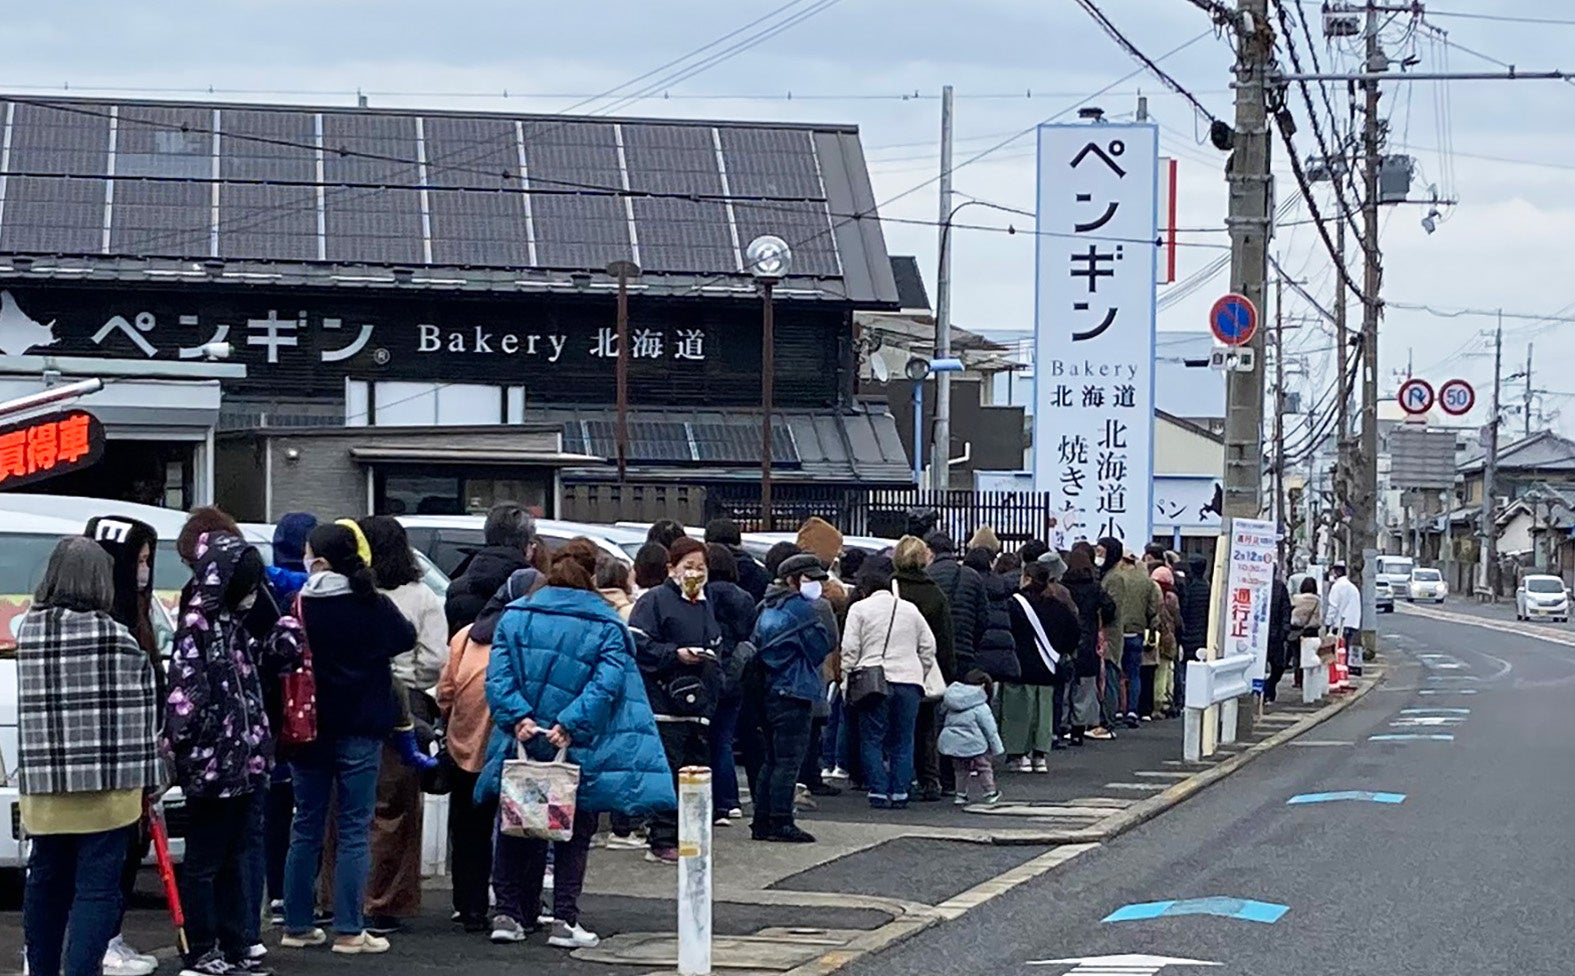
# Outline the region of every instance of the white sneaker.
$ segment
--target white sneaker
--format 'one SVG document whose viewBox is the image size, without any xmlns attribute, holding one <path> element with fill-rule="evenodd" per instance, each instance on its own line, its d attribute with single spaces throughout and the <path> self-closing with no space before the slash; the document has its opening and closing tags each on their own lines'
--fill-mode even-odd
<svg viewBox="0 0 1575 976">
<path fill-rule="evenodd" d="M 1049 773 L 1048 760 L 1044 757 L 1037 757 L 1032 760 L 1032 771 L 1036 773 Z"/>
<path fill-rule="evenodd" d="M 585 929 L 577 923 L 572 925 L 559 921 L 553 921 L 548 945 L 565 948 L 592 948 L 598 945 L 600 940 L 598 935 Z"/>
<path fill-rule="evenodd" d="M 606 845 L 608 850 L 620 850 L 643 851 L 648 845 L 647 839 L 638 832 L 625 836 L 613 834 L 608 837 Z"/>
<path fill-rule="evenodd" d="M 246 951 L 246 957 L 250 960 L 259 960 L 267 956 L 268 950 L 264 944 L 259 943 L 250 946 Z"/>
<path fill-rule="evenodd" d="M 109 944 L 107 951 L 117 954 L 120 958 L 136 960 L 156 968 L 158 964 L 157 958 L 149 954 L 141 953 L 125 942 L 123 936 L 116 936 Z"/>
<path fill-rule="evenodd" d="M 1024 755 L 1011 764 L 1011 769 L 1016 772 L 1025 773 L 1032 772 L 1034 768 L 1030 756 Z"/>
<path fill-rule="evenodd" d="M 850 775 L 848 771 L 839 766 L 830 771 L 832 772 L 822 777 L 839 780 L 846 780 L 850 779 Z"/>
<path fill-rule="evenodd" d="M 281 937 L 280 946 L 290 948 L 308 948 L 322 946 L 328 941 L 328 937 L 323 928 L 314 928 L 298 933 L 287 932 Z"/>
<path fill-rule="evenodd" d="M 517 943 L 525 941 L 527 934 L 523 926 L 517 921 L 505 915 L 495 915 L 492 921 L 492 929 L 489 939 L 495 944 L 506 944 Z"/>
<path fill-rule="evenodd" d="M 122 956 L 109 949 L 104 957 L 102 971 L 105 976 L 150 976 L 156 970 L 156 964 L 150 964 L 134 955 L 130 956 Z"/>
<path fill-rule="evenodd" d="M 372 954 L 380 954 L 388 951 L 391 943 L 385 938 L 364 931 L 358 935 L 349 938 L 341 937 L 336 939 L 331 949 L 332 953 L 347 955 Z"/>
<path fill-rule="evenodd" d="M 731 819 L 742 819 L 744 816 L 744 811 L 739 807 L 734 807 L 729 810 L 727 815 Z"/>
</svg>

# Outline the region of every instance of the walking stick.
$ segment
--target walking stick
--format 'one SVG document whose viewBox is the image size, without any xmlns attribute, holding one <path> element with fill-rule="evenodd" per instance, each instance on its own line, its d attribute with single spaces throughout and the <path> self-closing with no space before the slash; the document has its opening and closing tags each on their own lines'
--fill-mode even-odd
<svg viewBox="0 0 1575 976">
<path fill-rule="evenodd" d="M 183 957 L 189 955 L 189 945 L 184 927 L 185 919 L 170 853 L 168 833 L 161 806 L 148 801 L 145 806 L 149 822 L 150 830 L 159 872 L 176 935 L 178 949 Z"/>
</svg>

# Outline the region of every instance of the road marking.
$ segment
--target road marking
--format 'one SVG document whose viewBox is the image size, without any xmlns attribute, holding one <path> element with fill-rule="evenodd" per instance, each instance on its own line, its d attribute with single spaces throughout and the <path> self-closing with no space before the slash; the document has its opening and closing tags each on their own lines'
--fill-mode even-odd
<svg viewBox="0 0 1575 976">
<path fill-rule="evenodd" d="M 1418 695 L 1429 696 L 1444 695 L 1448 694 L 1473 695 L 1477 694 L 1477 689 L 1467 688 L 1461 688 L 1459 689 L 1424 689 L 1417 691 Z M 1394 689 L 1397 691 L 1405 689 Z"/>
<path fill-rule="evenodd" d="M 1469 715 L 1471 710 L 1464 707 L 1441 707 L 1437 708 L 1425 707 L 1413 707 L 1400 710 L 1400 714 L 1405 715 Z"/>
<path fill-rule="evenodd" d="M 1104 797 L 1086 797 L 1066 801 L 1066 805 L 1080 807 L 1113 808 L 1121 809 L 1131 806 L 1138 801 L 1128 798 Z"/>
<path fill-rule="evenodd" d="M 1372 802 L 1382 804 L 1399 804 L 1405 800 L 1407 794 L 1369 791 L 1340 791 L 1316 793 L 1300 794 L 1289 799 L 1286 805 L 1301 805 L 1352 800 Z"/>
<path fill-rule="evenodd" d="M 1369 741 L 1454 741 L 1454 734 L 1382 734 L 1369 736 Z"/>
<path fill-rule="evenodd" d="M 1288 912 L 1288 906 L 1243 899 L 1219 896 L 1178 901 L 1174 900 L 1126 905 L 1101 920 L 1105 923 L 1145 920 L 1186 915 L 1208 915 L 1269 924 L 1276 922 Z"/>
<path fill-rule="evenodd" d="M 1193 773 L 1183 772 L 1158 771 L 1138 771 L 1133 774 L 1139 777 L 1174 779 L 1187 779 L 1192 777 Z"/>
<path fill-rule="evenodd" d="M 1159 791 L 1166 788 L 1165 784 L 1147 783 L 1106 783 L 1103 788 L 1110 789 L 1134 790 L 1151 791 Z"/>
<path fill-rule="evenodd" d="M 1298 739 L 1291 741 L 1290 745 L 1297 747 L 1350 747 L 1356 744 L 1354 741 L 1340 740 Z"/>
<path fill-rule="evenodd" d="M 1425 727 L 1442 727 L 1460 724 L 1463 720 L 1460 716 L 1445 715 L 1443 716 L 1413 716 L 1400 718 L 1389 723 L 1390 728 Z"/>
<path fill-rule="evenodd" d="M 1075 966 L 1065 976 L 1128 976 L 1152 976 L 1168 966 L 1215 967 L 1221 963 L 1186 959 L 1133 954 L 1105 956 L 1033 961 L 1027 962 L 1028 966 Z"/>
</svg>

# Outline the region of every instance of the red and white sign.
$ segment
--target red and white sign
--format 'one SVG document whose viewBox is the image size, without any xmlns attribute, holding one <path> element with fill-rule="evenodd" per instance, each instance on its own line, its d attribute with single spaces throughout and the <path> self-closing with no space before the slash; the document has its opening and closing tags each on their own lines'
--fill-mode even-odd
<svg viewBox="0 0 1575 976">
<path fill-rule="evenodd" d="M 1453 416 L 1461 416 L 1470 412 L 1475 404 L 1475 392 L 1470 383 L 1462 379 L 1452 379 L 1443 384 L 1438 391 L 1439 405 L 1444 412 Z"/>
<path fill-rule="evenodd" d="M 1430 383 L 1418 378 L 1411 378 L 1401 385 L 1397 398 L 1403 411 L 1411 415 L 1422 415 L 1430 411 L 1435 404 L 1435 392 Z"/>
</svg>

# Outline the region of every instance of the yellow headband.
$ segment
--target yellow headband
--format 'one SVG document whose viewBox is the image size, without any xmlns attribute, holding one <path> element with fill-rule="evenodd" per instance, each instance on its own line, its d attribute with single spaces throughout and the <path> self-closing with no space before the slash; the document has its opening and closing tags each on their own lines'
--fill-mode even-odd
<svg viewBox="0 0 1575 976">
<path fill-rule="evenodd" d="M 369 544 L 362 530 L 356 521 L 350 518 L 337 519 L 335 524 L 348 528 L 354 536 L 358 554 L 365 564 L 370 568 L 372 561 L 372 557 Z"/>
</svg>

